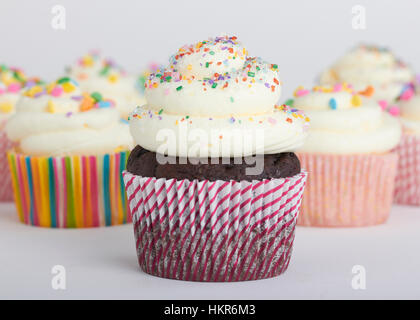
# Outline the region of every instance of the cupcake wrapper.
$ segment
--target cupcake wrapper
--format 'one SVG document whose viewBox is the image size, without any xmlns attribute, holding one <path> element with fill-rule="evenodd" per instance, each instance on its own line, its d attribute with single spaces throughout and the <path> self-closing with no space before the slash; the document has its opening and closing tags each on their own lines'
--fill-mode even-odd
<svg viewBox="0 0 420 320">
<path fill-rule="evenodd" d="M 122 172 L 125 168 L 128 152 L 123 152 L 98 156 L 37 157 L 31 157 L 9 152 L 8 156 L 15 196 L 15 201 L 20 221 L 26 224 L 36 226 L 58 228 L 78 228 L 107 226 L 123 224 L 131 221 L 129 214 L 122 176 Z"/>
<path fill-rule="evenodd" d="M 384 223 L 387 219 L 391 209 L 398 158 L 398 154 L 392 153 L 381 155 L 327 155 L 302 153 L 298 155 L 302 165 L 310 174 L 303 199 L 302 210 L 297 225 L 324 227 L 357 227 L 373 225 Z"/>
<path fill-rule="evenodd" d="M 165 278 L 196 281 L 237 281 L 261 279 L 279 275 L 286 270 L 291 256 L 296 222 L 307 175 L 305 172 L 290 178 L 248 182 L 224 181 L 160 179 L 136 176 L 124 171 L 124 176 L 130 209 L 133 219 L 139 265 L 146 273 Z"/>
<path fill-rule="evenodd" d="M 14 200 L 13 195 L 13 191 L 11 177 L 8 165 L 7 152 L 14 147 L 14 143 L 9 140 L 4 130 L 0 130 L 0 175 L 2 180 L 0 184 L 0 202 L 10 202 Z"/>
<path fill-rule="evenodd" d="M 394 201 L 399 204 L 420 206 L 420 137 L 404 133 L 400 144 L 396 149 L 396 151 L 399 155 L 399 161 L 395 187 L 395 196 Z"/>
</svg>

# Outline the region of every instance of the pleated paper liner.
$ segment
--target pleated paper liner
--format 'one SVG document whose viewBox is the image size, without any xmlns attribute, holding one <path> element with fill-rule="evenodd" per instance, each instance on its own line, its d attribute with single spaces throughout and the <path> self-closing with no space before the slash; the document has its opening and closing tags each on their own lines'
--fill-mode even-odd
<svg viewBox="0 0 420 320">
<path fill-rule="evenodd" d="M 302 165 L 310 174 L 303 199 L 302 209 L 298 221 L 298 225 L 321 227 L 361 227 L 385 223 L 389 216 L 393 199 L 394 185 L 397 167 L 398 157 L 397 153 L 392 153 L 377 155 L 335 155 L 300 153 L 298 155 Z"/>
<path fill-rule="evenodd" d="M 404 133 L 400 144 L 396 149 L 396 151 L 399 155 L 399 163 L 397 172 L 395 193 L 395 197 L 394 199 L 395 203 L 406 205 L 420 206 L 420 136 Z"/>
<path fill-rule="evenodd" d="M 287 269 L 291 256 L 297 219 L 307 175 L 305 172 L 290 178 L 248 182 L 195 180 L 183 180 L 143 177 L 124 172 L 124 177 L 130 209 L 133 219 L 139 265 L 145 272 L 158 277 L 196 281 L 237 281 L 263 279 L 279 275 Z"/>
<path fill-rule="evenodd" d="M 14 143 L 9 140 L 4 130 L 4 124 L 0 124 L 0 174 L 1 178 L 0 189 L 0 202 L 12 202 L 14 199 L 13 195 L 13 191 L 11 177 L 9 169 L 7 156 L 7 152 L 14 147 Z"/>
<path fill-rule="evenodd" d="M 57 228 L 86 228 L 118 225 L 131 222 L 131 218 L 129 214 L 122 175 L 128 156 L 128 152 L 122 152 L 97 156 L 34 157 L 22 155 L 12 151 L 8 153 L 9 164 L 12 175 L 13 188 L 15 193 L 15 202 L 20 221 L 26 224 L 35 226 Z"/>
</svg>

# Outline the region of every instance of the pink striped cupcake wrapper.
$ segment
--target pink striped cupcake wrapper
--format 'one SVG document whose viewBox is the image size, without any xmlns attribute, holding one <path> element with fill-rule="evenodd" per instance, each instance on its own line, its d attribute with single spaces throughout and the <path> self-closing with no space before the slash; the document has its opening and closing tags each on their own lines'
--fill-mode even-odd
<svg viewBox="0 0 420 320">
<path fill-rule="evenodd" d="M 136 176 L 128 172 L 123 172 L 130 210 L 133 218 L 137 252 L 139 264 L 143 271 L 155 276 L 181 280 L 227 282 L 262 279 L 279 275 L 287 269 L 291 256 L 297 219 L 307 175 L 306 171 L 289 178 L 248 182 L 224 181 L 160 179 L 147 177 Z"/>
<path fill-rule="evenodd" d="M 400 144 L 396 149 L 396 151 L 399 155 L 399 162 L 395 185 L 395 196 L 394 201 L 399 204 L 408 205 L 420 206 L 420 136 L 405 134 L 404 133 Z"/>
<path fill-rule="evenodd" d="M 303 226 L 328 227 L 360 227 L 380 224 L 386 222 L 390 212 L 393 199 L 394 185 L 398 159 L 398 155 L 394 153 L 379 155 L 333 155 L 300 153 L 298 156 L 302 165 L 310 174 L 303 199 L 302 208 L 297 224 Z"/>
<path fill-rule="evenodd" d="M 0 175 L 2 180 L 0 184 L 0 202 L 12 202 L 14 199 L 13 195 L 13 191 L 11 177 L 8 165 L 7 152 L 14 147 L 14 143 L 9 140 L 7 136 L 5 131 L 2 129 L 3 125 L 0 125 Z"/>
<path fill-rule="evenodd" d="M 34 226 L 56 228 L 77 228 L 98 227 L 118 225 L 131 222 L 122 174 L 125 168 L 128 152 L 122 152 L 97 156 L 34 157 L 18 154 L 12 151 L 8 153 L 9 164 L 12 178 L 12 183 L 15 194 L 15 202 L 19 219 L 23 223 Z"/>
</svg>

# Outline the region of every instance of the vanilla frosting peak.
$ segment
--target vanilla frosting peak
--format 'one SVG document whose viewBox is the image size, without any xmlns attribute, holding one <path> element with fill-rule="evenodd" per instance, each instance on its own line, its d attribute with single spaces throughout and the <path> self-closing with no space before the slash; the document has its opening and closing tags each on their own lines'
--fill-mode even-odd
<svg viewBox="0 0 420 320">
<path fill-rule="evenodd" d="M 336 83 L 345 82 L 352 83 L 358 90 L 369 85 L 373 85 L 376 89 L 374 97 L 378 100 L 385 100 L 389 102 L 393 102 L 401 92 L 402 86 L 413 78 L 413 72 L 402 61 L 397 59 L 391 51 L 387 49 L 371 45 L 360 45 L 347 53 L 336 61 L 333 66 L 324 72 L 320 78 L 321 85 L 332 85 Z"/>
<path fill-rule="evenodd" d="M 266 153 L 275 153 L 293 150 L 302 144 L 306 134 L 308 118 L 297 110 L 290 110 L 276 105 L 281 95 L 281 82 L 276 64 L 267 63 L 261 58 L 248 56 L 248 52 L 236 37 L 222 36 L 181 47 L 170 59 L 168 67 L 156 70 L 145 82 L 145 92 L 147 105 L 137 108 L 130 118 L 130 127 L 136 143 L 156 153 L 162 142 L 156 138 L 160 131 L 168 128 L 180 137 L 179 127 L 184 126 L 190 129 L 201 129 L 206 137 L 213 134 L 221 139 L 232 143 L 228 133 L 234 130 L 240 135 L 257 135 L 257 130 L 265 136 L 265 141 L 245 146 L 242 154 L 227 147 L 222 150 L 219 145 L 208 141 L 200 146 L 200 157 L 215 156 L 245 156 Z M 187 156 L 188 148 L 179 148 L 166 152 L 170 155 Z"/>
<path fill-rule="evenodd" d="M 74 66 L 67 68 L 67 74 L 71 77 L 77 80 L 83 90 L 89 92 L 93 92 L 97 91 L 101 92 L 110 99 L 112 99 L 120 113 L 122 118 L 127 119 L 128 115 L 138 105 L 146 104 L 142 90 L 139 89 L 138 80 L 136 76 L 128 74 L 125 70 L 111 59 L 102 57 L 98 52 L 94 51 L 80 58 Z"/>
<path fill-rule="evenodd" d="M 237 39 L 236 37 L 215 37 L 217 38 L 202 41 L 192 45 L 186 45 L 180 48 L 176 54 L 170 58 L 170 68 L 175 69 L 187 78 L 193 78 L 200 80 L 217 77 L 215 74 L 222 76 L 240 70 L 244 67 L 244 60 L 247 58 L 248 52 Z"/>
<path fill-rule="evenodd" d="M 278 101 L 281 95 L 281 83 L 278 72 L 278 65 L 270 64 L 260 58 L 248 57 L 246 49 L 237 41 L 236 37 L 217 37 L 217 38 L 199 42 L 194 45 L 184 46 L 171 58 L 169 67 L 151 75 L 146 83 L 146 99 L 149 107 L 154 110 L 159 110 L 163 108 L 166 113 L 173 114 L 181 114 L 199 116 L 220 116 L 258 114 L 269 112 Z"/>
</svg>

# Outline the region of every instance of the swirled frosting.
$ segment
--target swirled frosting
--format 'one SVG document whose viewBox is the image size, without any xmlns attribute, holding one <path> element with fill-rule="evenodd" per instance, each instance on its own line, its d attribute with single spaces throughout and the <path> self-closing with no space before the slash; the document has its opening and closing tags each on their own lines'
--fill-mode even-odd
<svg viewBox="0 0 420 320">
<path fill-rule="evenodd" d="M 96 52 L 92 52 L 80 58 L 74 66 L 68 68 L 68 72 L 69 76 L 77 80 L 83 90 L 89 92 L 101 92 L 115 102 L 117 108 L 120 113 L 122 118 L 127 119 L 129 114 L 136 106 L 145 104 L 145 100 L 142 89 L 140 89 L 138 77 L 128 74 L 111 59 L 104 59 Z"/>
<path fill-rule="evenodd" d="M 302 144 L 306 136 L 306 129 L 309 119 L 299 111 L 282 106 L 275 106 L 281 95 L 281 83 L 276 64 L 267 63 L 260 58 L 249 57 L 247 51 L 235 37 L 222 36 L 181 47 L 176 54 L 172 56 L 168 67 L 157 71 L 149 77 L 145 84 L 145 93 L 148 104 L 137 108 L 130 118 L 130 129 L 136 143 L 149 150 L 174 156 L 213 157 L 232 157 L 293 151 Z M 171 132 L 176 139 L 175 145 L 168 149 L 162 149 L 161 135 L 165 132 Z M 253 141 L 246 142 L 242 137 L 254 137 Z M 184 131 L 192 133 L 183 141 Z"/>
<path fill-rule="evenodd" d="M 383 153 L 391 150 L 399 143 L 401 135 L 401 127 L 398 119 L 383 111 L 376 101 L 365 96 L 373 94 L 372 88 L 359 92 L 355 92 L 352 87 L 345 84 L 338 84 L 333 87 L 314 87 L 311 91 L 299 87 L 295 92 L 294 107 L 304 110 L 311 119 L 311 126 L 307 140 L 300 151 L 305 152 L 317 153 L 340 154 Z"/>
<path fill-rule="evenodd" d="M 89 94 L 82 92 L 75 81 L 69 78 L 62 78 L 57 81 L 46 86 L 37 85 L 26 90 L 16 104 L 16 112 L 8 121 L 6 125 L 6 132 L 11 140 L 19 143 L 18 151 L 31 156 L 55 156 L 78 155 L 92 155 L 110 153 L 120 150 L 128 150 L 132 148 L 133 144 L 129 131 L 128 125 L 121 122 L 118 112 L 114 106 L 113 102 L 102 97 L 100 93 L 96 92 Z"/>
<path fill-rule="evenodd" d="M 337 83 L 347 82 L 353 84 L 357 90 L 361 90 L 370 84 L 376 88 L 374 98 L 377 100 L 384 100 L 393 103 L 400 93 L 404 84 L 410 81 L 413 77 L 413 72 L 403 62 L 399 60 L 387 49 L 373 46 L 361 45 L 352 50 L 339 59 L 331 68 L 322 73 L 320 80 L 321 85 L 333 85 Z"/>
</svg>

